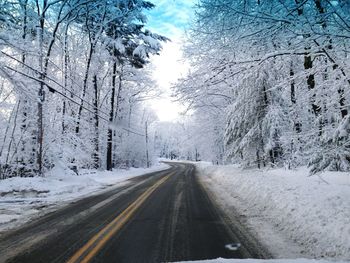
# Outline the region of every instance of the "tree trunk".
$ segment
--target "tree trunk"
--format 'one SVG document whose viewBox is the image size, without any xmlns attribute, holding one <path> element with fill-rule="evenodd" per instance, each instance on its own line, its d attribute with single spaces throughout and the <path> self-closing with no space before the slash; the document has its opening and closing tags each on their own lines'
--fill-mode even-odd
<svg viewBox="0 0 350 263">
<path fill-rule="evenodd" d="M 94 146 L 94 155 L 93 153 L 94 168 L 96 168 L 96 169 L 100 167 L 99 150 L 99 125 L 98 106 L 98 88 L 97 77 L 95 74 L 93 78 L 94 92 L 94 127 L 95 131 Z"/>
<path fill-rule="evenodd" d="M 146 151 L 146 165 L 148 169 L 150 166 L 149 156 L 148 141 L 149 140 L 148 137 L 148 121 L 146 121 L 145 124 L 145 135 Z"/>
<path fill-rule="evenodd" d="M 114 111 L 115 103 L 116 83 L 117 63 L 116 60 L 113 64 L 112 81 L 112 90 L 110 103 L 111 105 L 110 109 L 109 120 L 110 124 L 112 124 L 114 120 Z M 108 129 L 107 140 L 107 161 L 106 159 L 107 170 L 112 170 L 113 168 L 113 156 L 112 152 L 113 148 L 113 130 L 109 125 Z"/>
<path fill-rule="evenodd" d="M 41 72 L 39 79 L 41 80 L 39 89 L 38 94 L 38 102 L 37 106 L 38 110 L 37 115 L 37 142 L 38 146 L 37 157 L 37 164 L 38 174 L 42 176 L 43 174 L 43 140 L 44 135 L 43 116 L 43 105 L 45 97 L 44 85 L 43 83 L 44 79 L 44 75 L 43 70 L 44 72 L 43 44 L 44 38 L 45 16 L 45 10 L 47 6 L 47 0 L 43 0 L 42 12 L 40 12 L 40 6 L 37 0 L 38 15 L 40 16 L 39 26 L 39 53 L 40 51 L 39 58 L 39 65 Z"/>
<path fill-rule="evenodd" d="M 293 77 L 294 79 L 294 73 L 293 66 L 291 63 L 290 70 L 291 86 L 290 85 L 291 89 L 291 100 L 292 104 L 296 104 L 296 100 L 295 87 L 295 83 Z"/>
<path fill-rule="evenodd" d="M 38 128 L 37 137 L 38 148 L 37 159 L 38 171 L 39 175 L 43 175 L 43 144 L 44 136 L 43 113 L 43 106 L 45 99 L 44 82 L 47 74 L 49 58 L 56 38 L 56 34 L 58 30 L 59 26 L 62 21 L 61 18 L 61 14 L 63 10 L 64 5 L 66 4 L 67 0 L 62 3 L 58 15 L 57 22 L 54 27 L 50 42 L 44 60 L 44 33 L 46 14 L 47 9 L 48 5 L 48 0 L 44 0 L 40 11 L 40 5 L 38 0 L 36 2 L 38 16 L 40 17 L 39 24 L 39 30 L 38 34 L 39 38 L 39 65 L 41 73 L 39 79 L 41 80 L 39 89 L 38 94 L 38 103 L 37 124 Z M 49 86 L 49 91 L 54 92 Z"/>
<path fill-rule="evenodd" d="M 303 8 L 300 6 L 299 6 L 302 2 L 302 0 L 295 0 L 295 2 L 297 5 L 298 6 L 297 11 L 299 16 L 301 16 L 303 13 Z"/>
<path fill-rule="evenodd" d="M 20 167 L 19 172 L 22 176 L 24 172 L 24 167 L 28 167 L 30 165 L 32 170 L 36 159 L 33 159 L 33 152 L 35 157 L 36 150 L 35 147 L 36 138 L 32 137 L 32 141 L 28 141 L 24 140 L 21 141 L 21 149 L 19 158 L 19 162 L 22 167 Z M 22 104 L 21 111 L 21 125 L 20 127 L 22 135 L 27 132 L 28 124 L 28 107 L 29 105 L 26 96 L 21 97 Z M 27 38 L 28 24 L 28 0 L 24 0 L 22 4 L 23 18 L 23 26 L 22 37 L 24 44 Z M 26 53 L 27 52 L 23 51 L 21 60 L 24 66 L 26 62 Z M 26 151 L 28 143 L 31 145 L 31 154 L 28 154 Z"/>
<path fill-rule="evenodd" d="M 64 36 L 64 51 L 63 49 L 64 55 L 63 53 L 64 59 L 64 72 L 63 70 L 64 77 L 63 75 L 64 86 L 67 90 L 68 88 L 68 65 L 69 61 L 68 44 L 68 29 L 69 25 L 66 25 Z M 62 133 L 63 135 L 66 131 L 67 125 L 66 126 L 66 121 L 67 105 L 66 98 L 63 98 L 62 113 Z M 66 95 L 66 91 L 64 91 L 65 96 Z"/>
<path fill-rule="evenodd" d="M 79 134 L 80 130 L 80 121 L 83 108 L 84 100 L 86 95 L 88 79 L 89 77 L 89 73 L 91 65 L 92 60 L 92 56 L 94 52 L 94 48 L 95 46 L 91 41 L 90 43 L 90 48 L 87 60 L 87 64 L 84 77 L 83 84 L 83 89 L 81 97 L 81 101 L 78 110 L 77 120 L 76 127 L 75 131 L 77 135 Z"/>
<path fill-rule="evenodd" d="M 122 79 L 123 69 L 119 72 L 118 81 L 118 87 L 116 90 L 116 74 L 118 73 L 116 68 L 118 64 L 115 64 L 115 74 L 112 74 L 115 76 L 114 81 L 112 83 L 113 110 L 112 112 L 112 99 L 111 97 L 111 101 L 110 122 L 113 122 L 115 125 L 118 118 L 118 113 L 120 105 L 121 94 L 122 90 Z M 108 150 L 107 153 L 107 164 L 109 161 L 110 165 L 109 168 L 107 165 L 107 169 L 110 170 L 115 166 L 116 155 L 116 144 L 113 145 L 113 139 L 116 135 L 116 131 L 111 129 L 109 129 L 108 139 L 108 144 L 110 141 L 110 143 L 107 148 L 110 147 L 110 155 L 108 155 Z"/>
</svg>

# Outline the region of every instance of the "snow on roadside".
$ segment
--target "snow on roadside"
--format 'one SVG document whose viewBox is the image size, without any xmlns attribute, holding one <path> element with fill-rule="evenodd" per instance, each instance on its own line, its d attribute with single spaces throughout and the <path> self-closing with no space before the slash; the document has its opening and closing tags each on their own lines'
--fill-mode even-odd
<svg viewBox="0 0 350 263">
<path fill-rule="evenodd" d="M 182 263 L 334 263 L 335 261 L 318 260 L 312 259 L 273 259 L 269 260 L 255 259 L 229 259 L 217 258 L 219 259 L 209 260 L 189 261 L 185 261 Z M 347 261 L 336 261 L 336 262 L 340 263 L 344 263 Z M 180 263 L 182 262 L 178 262 L 176 263 Z"/>
<path fill-rule="evenodd" d="M 91 170 L 85 170 L 81 172 L 79 177 L 70 171 L 62 170 L 58 168 L 54 169 L 48 173 L 46 177 L 38 177 L 24 178 L 16 177 L 3 180 L 0 180 L 0 232 L 7 230 L 25 223 L 33 218 L 52 211 L 72 201 L 96 194 L 106 190 L 106 188 L 119 187 L 126 183 L 128 179 L 148 173 L 167 169 L 169 166 L 162 163 L 147 169 L 141 168 L 132 168 L 128 170 L 101 171 Z"/>
<path fill-rule="evenodd" d="M 237 211 L 241 219 L 245 221 L 248 226 L 270 250 L 276 258 L 322 258 L 334 260 L 350 260 L 350 173 L 326 172 L 319 175 L 309 176 L 306 168 L 301 168 L 295 171 L 282 169 L 262 170 L 243 170 L 234 166 L 214 166 L 208 163 L 196 164 L 202 182 L 211 191 L 227 213 L 232 216 L 237 216 Z"/>
</svg>

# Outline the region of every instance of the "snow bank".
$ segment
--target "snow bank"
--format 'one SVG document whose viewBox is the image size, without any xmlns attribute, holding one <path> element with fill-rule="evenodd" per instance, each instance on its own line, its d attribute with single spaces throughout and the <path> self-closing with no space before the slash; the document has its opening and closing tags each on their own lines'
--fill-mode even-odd
<svg viewBox="0 0 350 263">
<path fill-rule="evenodd" d="M 217 258 L 219 259 L 210 260 L 190 261 L 184 261 L 187 263 L 192 263 L 190 262 L 197 263 L 334 263 L 335 261 L 318 260 L 310 259 L 275 259 L 271 260 L 251 259 L 227 259 Z M 345 263 L 345 261 L 336 261 L 339 263 L 343 262 Z M 177 262 L 180 263 L 182 262 Z"/>
<path fill-rule="evenodd" d="M 91 170 L 85 170 L 78 176 L 68 171 L 62 170 L 58 168 L 54 169 L 45 177 L 38 177 L 24 178 L 16 177 L 3 180 L 0 180 L 0 232 L 22 224 L 28 221 L 33 217 L 41 215 L 56 209 L 65 204 L 74 200 L 97 194 L 107 187 L 118 187 L 126 183 L 128 179 L 148 173 L 167 169 L 169 166 L 165 164 L 160 164 L 147 169 L 139 168 L 132 168 L 128 170 L 101 171 Z"/>
<path fill-rule="evenodd" d="M 243 170 L 234 166 L 213 166 L 207 163 L 201 163 L 196 165 L 204 185 L 210 189 L 228 214 L 232 216 L 239 216 L 263 242 L 277 258 L 294 258 L 303 257 L 345 260 L 350 260 L 350 173 L 325 172 L 319 175 L 309 176 L 306 168 L 302 168 L 295 171 L 281 169 L 265 170 Z"/>
</svg>

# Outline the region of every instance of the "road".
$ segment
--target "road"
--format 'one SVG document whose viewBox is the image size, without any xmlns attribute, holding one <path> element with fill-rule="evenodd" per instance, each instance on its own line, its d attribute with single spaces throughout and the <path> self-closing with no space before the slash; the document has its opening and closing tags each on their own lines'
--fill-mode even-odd
<svg viewBox="0 0 350 263">
<path fill-rule="evenodd" d="M 218 207 L 213 199 L 199 182 L 193 165 L 181 163 L 171 163 L 171 168 L 165 171 L 152 173 L 129 180 L 127 184 L 99 195 L 80 200 L 64 208 L 45 216 L 26 226 L 3 235 L 0 239 L 0 262 L 67 262 L 71 263 L 80 262 L 125 262 L 129 263 L 146 262 L 169 262 L 189 260 L 214 259 L 219 257 L 228 258 L 264 258 L 270 256 L 238 221 L 229 220 Z"/>
</svg>

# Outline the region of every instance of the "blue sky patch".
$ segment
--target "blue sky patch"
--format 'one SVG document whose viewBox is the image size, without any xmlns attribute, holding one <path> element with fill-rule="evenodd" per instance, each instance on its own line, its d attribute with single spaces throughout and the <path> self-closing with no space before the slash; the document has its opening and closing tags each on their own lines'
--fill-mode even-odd
<svg viewBox="0 0 350 263">
<path fill-rule="evenodd" d="M 156 6 L 153 10 L 147 12 L 148 20 L 147 27 L 154 32 L 161 34 L 172 39 L 176 39 L 180 37 L 188 26 L 193 18 L 194 14 L 193 6 L 197 0 L 151 0 Z"/>
</svg>

